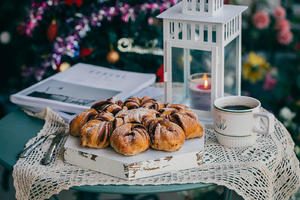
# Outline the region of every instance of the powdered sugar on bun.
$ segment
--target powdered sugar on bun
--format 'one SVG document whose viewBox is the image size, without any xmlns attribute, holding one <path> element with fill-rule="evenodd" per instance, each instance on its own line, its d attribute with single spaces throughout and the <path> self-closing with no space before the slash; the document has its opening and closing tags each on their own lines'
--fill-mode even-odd
<svg viewBox="0 0 300 200">
<path fill-rule="evenodd" d="M 155 110 L 146 108 L 139 108 L 137 109 L 127 110 L 123 110 L 118 113 L 117 113 L 116 117 L 120 117 L 123 118 L 125 123 L 130 122 L 136 122 L 141 123 L 144 117 L 150 117 L 155 118 L 155 116 L 159 113 Z"/>
</svg>

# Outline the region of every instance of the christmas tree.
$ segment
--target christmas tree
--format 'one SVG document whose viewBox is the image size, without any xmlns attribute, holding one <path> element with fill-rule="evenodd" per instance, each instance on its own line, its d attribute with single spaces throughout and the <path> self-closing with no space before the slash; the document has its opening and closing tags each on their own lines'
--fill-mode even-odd
<svg viewBox="0 0 300 200">
<path fill-rule="evenodd" d="M 154 17 L 158 14 L 174 4 L 175 2 L 167 0 L 154 0 L 143 2 L 137 0 L 123 1 L 118 1 L 66 0 L 62 1 L 56 0 L 50 0 L 46 1 L 34 0 L 30 5 L 28 19 L 18 25 L 18 30 L 21 35 L 25 35 L 31 40 L 30 51 L 34 59 L 23 71 L 23 75 L 27 81 L 39 80 L 56 72 L 65 70 L 75 63 L 82 62 L 131 71 L 144 72 L 155 72 L 159 69 L 162 62 L 162 50 L 161 37 L 162 39 L 161 23 Z"/>
</svg>

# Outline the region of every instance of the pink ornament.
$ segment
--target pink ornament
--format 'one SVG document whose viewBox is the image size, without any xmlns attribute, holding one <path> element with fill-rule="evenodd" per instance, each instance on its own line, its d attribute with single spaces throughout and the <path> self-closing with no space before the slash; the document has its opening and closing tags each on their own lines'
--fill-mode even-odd
<svg viewBox="0 0 300 200">
<path fill-rule="evenodd" d="M 286 45 L 290 44 L 293 39 L 293 35 L 291 31 L 282 31 L 278 33 L 277 38 L 278 42 L 281 44 Z"/>
<path fill-rule="evenodd" d="M 286 11 L 283 7 L 279 6 L 273 11 L 273 13 L 274 17 L 278 20 L 283 19 L 286 17 Z"/>
<path fill-rule="evenodd" d="M 150 17 L 148 19 L 148 23 L 149 25 L 153 25 L 154 20 L 152 19 L 154 18 Z"/>
<path fill-rule="evenodd" d="M 266 73 L 265 81 L 263 86 L 264 90 L 265 90 L 269 91 L 274 89 L 277 83 L 277 79 L 273 78 L 269 72 L 267 75 Z"/>
<path fill-rule="evenodd" d="M 270 19 L 268 15 L 264 12 L 262 11 L 258 11 L 260 12 L 257 12 L 253 15 L 252 20 L 252 21 L 256 28 L 260 29 L 264 29 L 268 27 L 270 23 Z"/>
<path fill-rule="evenodd" d="M 290 31 L 290 22 L 286 19 L 282 19 L 278 21 L 277 20 L 276 27 L 275 25 L 276 30 L 281 31 L 279 32 Z"/>
</svg>

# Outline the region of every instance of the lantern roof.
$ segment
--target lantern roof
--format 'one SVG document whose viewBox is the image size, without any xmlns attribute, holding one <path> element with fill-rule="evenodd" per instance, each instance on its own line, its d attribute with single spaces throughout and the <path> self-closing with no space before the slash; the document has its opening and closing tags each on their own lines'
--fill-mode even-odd
<svg viewBox="0 0 300 200">
<path fill-rule="evenodd" d="M 168 9 L 156 17 L 158 18 L 174 20 L 191 21 L 197 22 L 216 23 L 224 24 L 231 20 L 235 17 L 239 15 L 248 8 L 246 7 L 248 6 L 228 5 L 224 5 L 222 9 L 215 15 L 211 16 L 204 16 L 188 14 L 184 14 L 182 11 L 182 2 L 181 2 Z"/>
</svg>

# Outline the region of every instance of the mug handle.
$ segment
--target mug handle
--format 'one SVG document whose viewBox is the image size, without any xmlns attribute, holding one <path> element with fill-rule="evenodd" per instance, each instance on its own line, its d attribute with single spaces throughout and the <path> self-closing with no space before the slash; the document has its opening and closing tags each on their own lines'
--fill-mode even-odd
<svg viewBox="0 0 300 200">
<path fill-rule="evenodd" d="M 257 116 L 266 118 L 268 121 L 268 126 L 267 131 L 263 131 L 261 130 L 256 127 L 254 127 L 254 132 L 257 132 L 258 134 L 262 134 L 266 135 L 271 134 L 274 130 L 274 115 L 270 113 L 266 112 L 257 111 L 253 113 L 255 117 Z"/>
</svg>

